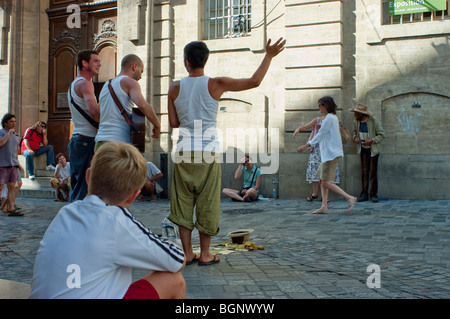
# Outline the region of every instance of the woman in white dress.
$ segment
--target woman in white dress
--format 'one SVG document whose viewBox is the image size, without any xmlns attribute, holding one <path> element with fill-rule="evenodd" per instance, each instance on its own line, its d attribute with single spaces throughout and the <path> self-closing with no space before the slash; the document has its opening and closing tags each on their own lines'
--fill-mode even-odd
<svg viewBox="0 0 450 319">
<path fill-rule="evenodd" d="M 298 152 L 303 152 L 309 147 L 319 144 L 321 153 L 321 163 L 317 172 L 321 186 L 322 198 L 322 206 L 312 214 L 328 214 L 328 195 L 330 190 L 345 198 L 348 204 L 348 212 L 354 208 L 357 198 L 348 194 L 337 185 L 332 182 L 336 175 L 337 165 L 340 158 L 344 156 L 342 142 L 339 127 L 339 120 L 336 115 L 336 111 L 337 107 L 334 101 L 331 97 L 323 97 L 318 102 L 320 112 L 325 115 L 320 129 L 316 136 L 306 144 L 298 148 Z"/>
<path fill-rule="evenodd" d="M 311 202 L 318 198 L 319 185 L 319 178 L 317 175 L 317 171 L 319 167 L 321 162 L 320 149 L 319 144 L 309 147 L 311 153 L 310 154 L 308 161 L 306 173 L 306 181 L 313 185 L 313 191 L 311 195 L 307 196 L 306 200 Z M 310 136 L 308 141 L 311 141 L 317 134 L 321 126 L 323 120 L 325 116 L 315 118 L 310 122 L 296 129 L 293 135 L 294 139 L 300 132 L 312 129 Z M 335 179 L 332 183 L 339 184 L 340 180 L 339 171 L 339 167 L 337 167 Z"/>
</svg>

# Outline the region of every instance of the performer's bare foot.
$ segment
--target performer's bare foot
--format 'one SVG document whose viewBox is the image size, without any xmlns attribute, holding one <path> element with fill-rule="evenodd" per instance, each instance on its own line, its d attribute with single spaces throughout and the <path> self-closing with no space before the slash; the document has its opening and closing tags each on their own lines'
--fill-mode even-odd
<svg viewBox="0 0 450 319">
<path fill-rule="evenodd" d="M 312 213 L 313 214 L 328 214 L 328 209 L 323 208 L 322 206 L 321 208 L 320 208 Z"/>
<path fill-rule="evenodd" d="M 351 211 L 354 207 L 357 200 L 357 198 L 352 196 L 350 200 L 346 201 L 348 202 L 348 211 Z"/>
</svg>

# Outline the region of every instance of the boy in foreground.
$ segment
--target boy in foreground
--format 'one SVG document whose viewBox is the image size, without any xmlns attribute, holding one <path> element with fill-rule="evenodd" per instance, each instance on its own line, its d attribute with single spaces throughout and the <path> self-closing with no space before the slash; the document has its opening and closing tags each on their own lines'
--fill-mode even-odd
<svg viewBox="0 0 450 319">
<path fill-rule="evenodd" d="M 88 198 L 63 207 L 46 232 L 40 246 L 35 263 L 31 298 L 36 299 L 165 299 L 186 298 L 186 287 L 184 279 L 180 272 L 185 265 L 184 254 L 182 250 L 171 242 L 160 238 L 135 219 L 128 209 L 138 195 L 145 181 L 147 167 L 145 159 L 134 146 L 125 143 L 111 142 L 101 147 L 93 158 L 91 167 L 86 174 L 88 185 Z M 148 269 L 151 273 L 132 285 L 132 268 Z"/>
</svg>

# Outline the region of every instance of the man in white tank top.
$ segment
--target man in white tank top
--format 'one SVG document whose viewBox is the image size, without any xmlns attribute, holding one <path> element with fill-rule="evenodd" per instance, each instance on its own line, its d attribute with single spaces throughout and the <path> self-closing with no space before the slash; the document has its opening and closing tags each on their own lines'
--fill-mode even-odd
<svg viewBox="0 0 450 319">
<path fill-rule="evenodd" d="M 221 165 L 218 161 L 211 162 L 204 159 L 202 163 L 194 162 L 195 154 L 209 152 L 213 158 L 218 149 L 215 134 L 218 102 L 225 91 L 242 91 L 258 87 L 264 78 L 273 58 L 284 50 L 285 40 L 279 39 L 273 46 L 269 40 L 266 46 L 266 54 L 261 64 L 251 78 L 237 79 L 225 77 L 209 78 L 204 75 L 204 68 L 209 56 L 209 51 L 205 43 L 196 41 L 188 44 L 185 48 L 184 53 L 185 67 L 189 74 L 187 78 L 173 83 L 169 88 L 168 104 L 169 122 L 172 128 L 179 128 L 181 138 L 178 144 L 178 152 L 183 152 L 182 159 L 189 158 L 193 161 L 175 163 L 172 180 L 171 199 L 171 212 L 169 219 L 179 226 L 181 240 L 186 257 L 187 264 L 198 262 L 201 266 L 215 264 L 220 261 L 219 257 L 211 254 L 209 249 L 211 237 L 217 235 L 219 231 L 220 199 L 221 193 Z M 200 236 L 201 256 L 196 256 L 193 251 L 191 241 L 191 234 L 194 227 L 198 229 Z M 194 207 L 196 207 L 196 221 L 192 220 Z M 185 152 L 191 155 L 186 157 Z"/>
<path fill-rule="evenodd" d="M 95 96 L 95 92 L 92 77 L 99 75 L 101 64 L 97 51 L 85 50 L 78 54 L 77 62 L 79 70 L 79 75 L 71 85 L 68 94 L 69 105 L 72 116 L 72 121 L 75 127 L 68 148 L 71 165 L 71 194 L 70 198 L 71 202 L 84 199 L 87 194 L 87 185 L 85 179 L 86 171 L 90 166 L 91 161 L 94 154 L 95 140 L 97 129 L 90 121 L 94 120 L 98 122 L 100 111 L 99 105 Z"/>
<path fill-rule="evenodd" d="M 141 88 L 138 82 L 142 77 L 144 66 L 143 62 L 137 55 L 131 54 L 124 57 L 122 61 L 120 74 L 114 79 L 111 82 L 112 87 L 124 109 L 130 116 L 132 113 L 132 108 L 135 104 L 153 125 L 153 138 L 159 138 L 161 126 L 160 122 L 152 106 L 147 102 L 142 94 Z M 99 131 L 96 137 L 96 149 L 106 142 L 113 141 L 125 142 L 131 144 L 131 131 L 129 125 L 121 113 L 110 92 L 107 82 L 100 93 L 100 108 L 101 114 Z"/>
</svg>

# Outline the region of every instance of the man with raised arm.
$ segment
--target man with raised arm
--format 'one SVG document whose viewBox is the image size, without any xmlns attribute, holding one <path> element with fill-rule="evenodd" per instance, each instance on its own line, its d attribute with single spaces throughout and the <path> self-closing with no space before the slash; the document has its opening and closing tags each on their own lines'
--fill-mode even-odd
<svg viewBox="0 0 450 319">
<path fill-rule="evenodd" d="M 271 46 L 271 40 L 267 43 L 265 57 L 256 71 L 250 78 L 237 79 L 226 77 L 208 78 L 204 73 L 204 69 L 209 56 L 209 50 L 204 42 L 196 41 L 189 43 L 184 49 L 184 63 L 189 76 L 172 84 L 169 89 L 168 103 L 169 121 L 172 128 L 180 128 L 180 138 L 177 145 L 177 155 L 182 157 L 184 161 L 175 160 L 172 182 L 171 195 L 171 212 L 169 219 L 179 226 L 181 240 L 186 257 L 187 265 L 196 262 L 203 266 L 220 262 L 219 257 L 211 254 L 209 249 L 212 236 L 216 236 L 219 231 L 220 199 L 221 193 L 221 163 L 215 159 L 219 151 L 219 143 L 216 132 L 218 107 L 219 100 L 225 91 L 242 91 L 258 87 L 264 78 L 274 57 L 284 50 L 286 40 L 280 39 Z M 193 251 L 191 241 L 191 234 L 195 226 L 200 233 L 200 256 L 196 256 Z M 196 210 L 196 221 L 193 220 L 194 206 Z M 196 160 L 200 153 L 201 161 Z"/>
</svg>

